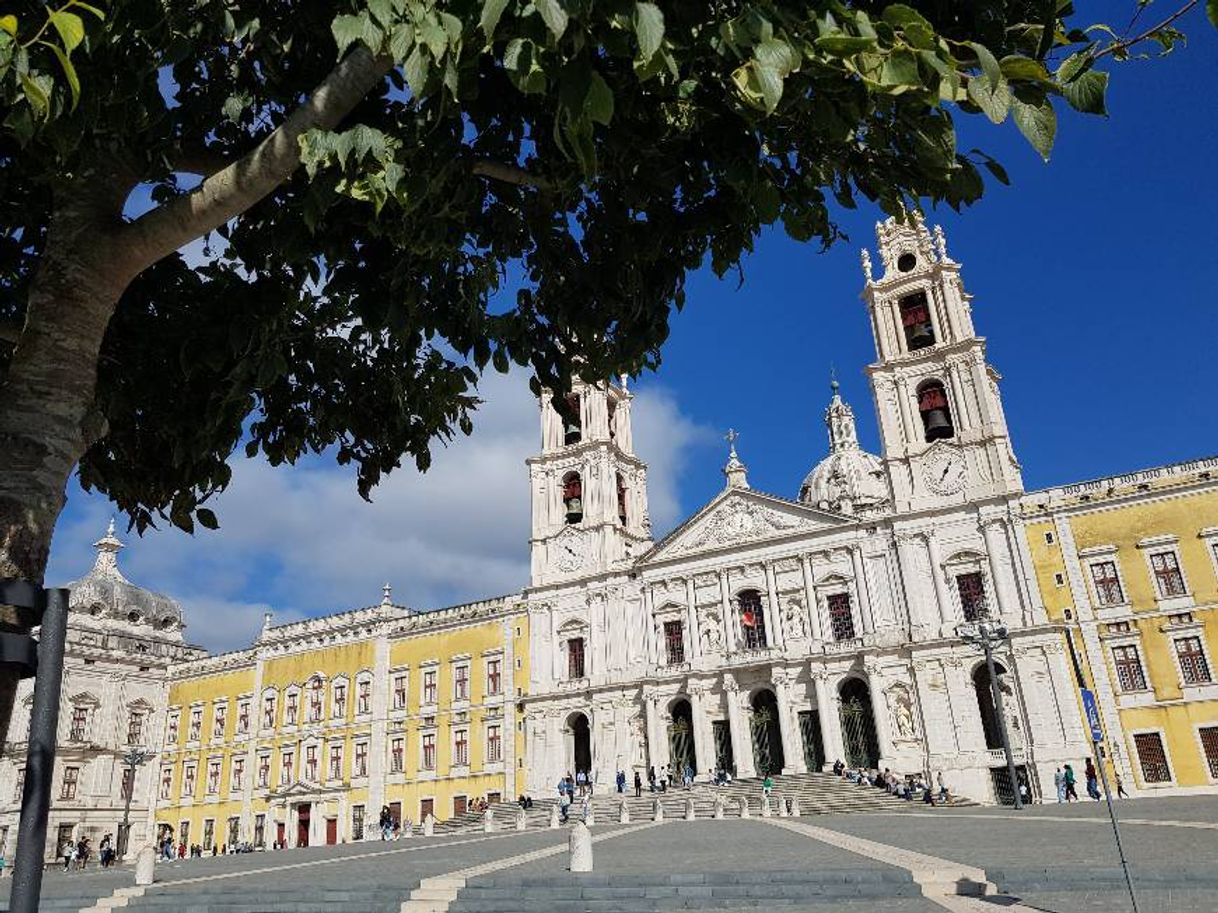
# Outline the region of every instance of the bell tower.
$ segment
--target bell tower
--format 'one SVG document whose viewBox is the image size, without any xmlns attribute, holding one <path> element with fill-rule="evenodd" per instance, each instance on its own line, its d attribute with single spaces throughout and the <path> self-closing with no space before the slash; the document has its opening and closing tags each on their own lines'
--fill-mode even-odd
<svg viewBox="0 0 1218 913">
<path fill-rule="evenodd" d="M 876 227 L 883 274 L 875 279 L 869 252 L 864 249 L 861 256 L 866 283 L 862 297 L 869 311 L 878 358 L 868 369 L 879 418 L 884 460 L 890 473 L 896 511 L 919 510 L 1021 493 L 1021 470 L 1013 454 L 998 387 L 1000 375 L 986 360 L 985 339 L 975 334 L 969 295 L 963 289 L 959 265 L 948 256 L 945 236 L 939 225 L 930 232 L 919 216 L 911 215 L 902 223 L 890 218 Z"/>
<path fill-rule="evenodd" d="M 622 568 L 652 545 L 646 486 L 646 465 L 634 455 L 630 411 L 633 398 L 623 377 L 621 384 L 574 381 L 571 391 L 556 404 L 552 395 L 545 391 L 540 399 L 542 441 L 540 455 L 528 459 L 532 500 L 531 579 L 533 587 L 585 577 Z"/>
</svg>

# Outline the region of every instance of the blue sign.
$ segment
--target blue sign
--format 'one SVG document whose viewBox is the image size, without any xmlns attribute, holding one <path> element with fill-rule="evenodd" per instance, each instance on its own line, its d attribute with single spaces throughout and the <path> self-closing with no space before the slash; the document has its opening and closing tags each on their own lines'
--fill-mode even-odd
<svg viewBox="0 0 1218 913">
<path fill-rule="evenodd" d="M 1099 710 L 1093 691 L 1083 688 L 1081 693 L 1084 711 L 1090 729 L 1092 741 L 1097 743 L 1103 741 L 1104 735 Z"/>
</svg>

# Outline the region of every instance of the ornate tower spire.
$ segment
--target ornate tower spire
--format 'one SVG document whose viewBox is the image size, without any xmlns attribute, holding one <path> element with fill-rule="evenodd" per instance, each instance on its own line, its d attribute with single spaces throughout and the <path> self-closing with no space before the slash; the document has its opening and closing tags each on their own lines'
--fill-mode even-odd
<svg viewBox="0 0 1218 913">
<path fill-rule="evenodd" d="M 859 445 L 853 412 L 850 406 L 841 399 L 839 383 L 834 375 L 831 381 L 831 399 L 825 413 L 825 423 L 828 431 L 830 454 L 850 449 L 858 450 Z"/>
<path fill-rule="evenodd" d="M 729 442 L 729 458 L 723 470 L 729 488 L 750 489 L 747 479 L 747 468 L 739 458 L 734 444 L 740 435 L 734 429 L 730 429 L 724 439 Z"/>
<path fill-rule="evenodd" d="M 392 606 L 392 587 L 387 581 L 382 588 L 382 595 L 381 606 Z"/>
<path fill-rule="evenodd" d="M 105 536 L 92 544 L 97 551 L 97 553 L 92 573 L 98 576 L 104 576 L 125 580 L 117 565 L 117 554 L 125 545 L 116 537 L 114 517 L 109 520 Z"/>
</svg>

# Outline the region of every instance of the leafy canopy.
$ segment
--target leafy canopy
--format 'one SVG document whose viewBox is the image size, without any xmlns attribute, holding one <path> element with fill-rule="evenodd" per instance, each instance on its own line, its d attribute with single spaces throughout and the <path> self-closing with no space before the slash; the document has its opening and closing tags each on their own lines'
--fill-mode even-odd
<svg viewBox="0 0 1218 913">
<path fill-rule="evenodd" d="M 1047 160 L 1062 109 L 1104 115 L 1108 76 L 1096 62 L 1133 56 L 1143 38 L 1168 48 L 1182 37 L 1170 23 L 1132 38 L 1104 27 L 1080 28 L 1071 3 L 1030 0 L 923 0 L 911 3 L 694 0 L 343 0 L 120 0 L 29 2 L 0 18 L 0 317 L 20 321 L 53 214 L 87 188 L 114 187 L 160 205 L 249 150 L 299 105 L 342 57 L 362 46 L 394 61 L 385 80 L 333 131 L 312 131 L 301 139 L 303 169 L 207 239 L 211 256 L 197 266 L 174 254 L 143 271 L 122 295 L 99 361 L 98 404 L 109 429 L 79 463 L 82 484 L 105 491 L 142 529 L 160 515 L 185 528 L 217 521 L 201 503 L 230 480 L 227 460 L 243 439 L 276 464 L 333 447 L 339 463 L 355 463 L 362 495 L 406 455 L 426 469 L 433 441 L 470 428 L 479 371 L 528 365 L 537 387 L 562 388 L 573 371 L 594 379 L 656 365 L 672 307 L 683 307 L 685 275 L 708 260 L 718 275 L 736 267 L 764 226 L 779 222 L 792 238 L 828 245 L 839 237 L 831 208 L 854 207 L 860 195 L 895 215 L 929 202 L 961 208 L 983 195 L 982 168 L 1005 183 L 1003 167 L 980 151 L 959 151 L 953 120 L 962 113 L 1014 124 Z M 9 354 L 0 343 L 0 379 Z"/>
</svg>

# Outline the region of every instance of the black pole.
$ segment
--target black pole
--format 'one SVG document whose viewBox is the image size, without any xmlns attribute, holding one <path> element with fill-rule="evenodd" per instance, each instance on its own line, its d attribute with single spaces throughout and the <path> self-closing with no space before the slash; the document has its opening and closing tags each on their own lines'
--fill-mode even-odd
<svg viewBox="0 0 1218 913">
<path fill-rule="evenodd" d="M 46 608 L 41 621 L 38 650 L 38 668 L 35 680 L 26 765 L 26 771 L 9 909 L 13 913 L 38 913 L 55 754 L 70 590 L 61 588 L 47 590 Z"/>
<path fill-rule="evenodd" d="M 1019 811 L 1023 808 L 1018 779 L 1006 725 L 1003 700 L 1000 686 L 997 678 L 993 656 L 993 646 L 988 629 L 983 628 L 981 638 L 986 660 L 999 728 L 1014 799 L 1014 808 Z"/>
<path fill-rule="evenodd" d="M 126 796 L 123 816 L 120 828 L 119 838 L 121 842 L 121 848 L 116 855 L 118 863 L 124 861 L 129 847 L 129 837 L 130 821 L 129 816 L 137 773 L 137 767 L 129 754 L 124 760 L 128 765 L 127 769 L 131 772 Z"/>
</svg>

